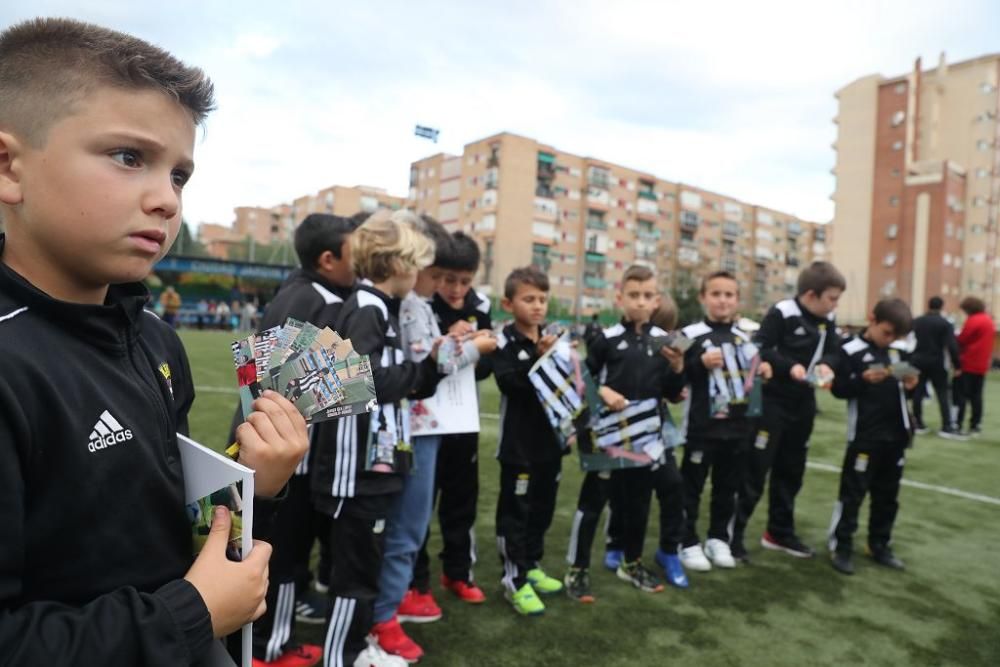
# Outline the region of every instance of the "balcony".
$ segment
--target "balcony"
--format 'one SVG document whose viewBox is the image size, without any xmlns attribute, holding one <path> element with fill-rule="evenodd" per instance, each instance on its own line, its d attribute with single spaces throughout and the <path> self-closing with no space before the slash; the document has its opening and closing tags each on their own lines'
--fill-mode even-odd
<svg viewBox="0 0 1000 667">
<path fill-rule="evenodd" d="M 585 238 L 585 250 L 589 253 L 596 253 L 605 254 L 608 249 L 609 242 L 607 234 L 595 231 L 587 231 Z"/>
<path fill-rule="evenodd" d="M 741 235 L 741 229 L 740 225 L 731 222 L 727 222 L 723 224 L 722 232 L 724 237 L 735 238 L 739 238 Z"/>
<path fill-rule="evenodd" d="M 689 230 L 693 231 L 697 229 L 700 223 L 700 217 L 697 213 L 690 211 L 682 211 L 680 220 L 681 228 L 685 230 Z"/>
<path fill-rule="evenodd" d="M 591 289 L 603 289 L 607 287 L 607 282 L 603 277 L 589 274 L 585 274 L 583 278 L 584 286 Z"/>
<path fill-rule="evenodd" d="M 651 190 L 639 190 L 638 197 L 642 199 L 654 201 L 654 202 L 658 200 L 657 196 L 655 192 Z"/>
<path fill-rule="evenodd" d="M 826 230 L 824 229 L 818 228 L 814 230 L 814 241 L 820 242 L 822 241 L 826 241 Z"/>
<path fill-rule="evenodd" d="M 801 223 L 796 222 L 792 221 L 788 223 L 786 231 L 789 237 L 796 237 L 800 235 L 802 231 Z"/>
<path fill-rule="evenodd" d="M 683 265 L 690 266 L 696 265 L 700 260 L 700 255 L 696 249 L 687 247 L 682 247 L 678 249 L 677 256 L 678 261 Z"/>
<path fill-rule="evenodd" d="M 596 252 L 588 251 L 585 254 L 585 262 L 599 266 L 603 266 L 606 262 L 606 258 L 604 254 Z"/>
<path fill-rule="evenodd" d="M 590 186 L 601 189 L 606 190 L 610 187 L 611 178 L 610 177 L 610 173 L 607 169 L 595 167 L 591 167 L 588 171 L 587 179 Z"/>
<path fill-rule="evenodd" d="M 661 231 L 654 228 L 645 227 L 640 225 L 637 230 L 637 238 L 655 241 L 661 239 Z"/>
<path fill-rule="evenodd" d="M 606 209 L 610 207 L 610 196 L 606 189 L 602 189 L 593 185 L 587 188 L 587 201 L 588 205 L 595 205 L 600 206 Z"/>
<path fill-rule="evenodd" d="M 658 206 L 655 200 L 651 201 L 644 199 L 640 199 L 637 203 L 637 213 L 639 216 L 652 217 L 658 216 L 659 212 Z"/>
<path fill-rule="evenodd" d="M 538 220 L 554 221 L 558 219 L 558 206 L 550 197 L 541 195 L 536 192 L 536 197 L 534 201 L 534 218 Z"/>
</svg>

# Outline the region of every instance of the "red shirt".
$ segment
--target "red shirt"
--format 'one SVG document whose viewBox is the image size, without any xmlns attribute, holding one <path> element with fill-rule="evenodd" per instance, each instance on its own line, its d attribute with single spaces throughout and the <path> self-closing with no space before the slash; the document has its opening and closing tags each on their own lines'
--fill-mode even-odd
<svg viewBox="0 0 1000 667">
<path fill-rule="evenodd" d="M 992 318 L 984 312 L 971 315 L 966 321 L 957 339 L 961 349 L 960 354 L 960 363 L 962 372 L 977 374 L 986 374 L 990 367 L 994 343 L 995 329 Z"/>
</svg>

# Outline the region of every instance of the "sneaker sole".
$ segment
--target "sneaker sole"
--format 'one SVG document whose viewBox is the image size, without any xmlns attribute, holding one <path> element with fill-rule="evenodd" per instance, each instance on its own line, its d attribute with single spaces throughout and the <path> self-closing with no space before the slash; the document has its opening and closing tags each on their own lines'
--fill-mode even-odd
<svg viewBox="0 0 1000 667">
<path fill-rule="evenodd" d="M 762 537 L 760 543 L 763 548 L 774 551 L 782 552 L 795 557 L 805 559 L 811 558 L 815 555 L 811 553 L 797 551 L 769 541 L 763 538 Z"/>
<path fill-rule="evenodd" d="M 398 619 L 400 623 L 409 622 L 409 623 L 422 624 L 435 622 L 439 620 L 443 617 L 443 613 L 431 616 L 418 616 L 398 615 Z"/>
<path fill-rule="evenodd" d="M 577 597 L 572 595 L 567 592 L 567 596 L 572 600 L 585 604 L 592 604 L 596 602 L 596 598 L 592 595 L 582 595 Z"/>
<path fill-rule="evenodd" d="M 640 591 L 648 593 L 657 593 L 661 592 L 665 589 L 663 584 L 660 584 L 653 588 L 648 587 L 644 587 L 639 584 L 631 577 L 626 573 L 620 570 L 616 572 L 616 576 L 621 580 L 627 582 Z"/>
<path fill-rule="evenodd" d="M 712 570 L 711 562 L 707 565 L 688 562 L 681 559 L 682 566 L 689 571 L 704 572 L 708 572 Z"/>
<path fill-rule="evenodd" d="M 971 437 L 960 434 L 939 432 L 938 437 L 945 439 L 957 441 L 968 441 Z"/>
</svg>

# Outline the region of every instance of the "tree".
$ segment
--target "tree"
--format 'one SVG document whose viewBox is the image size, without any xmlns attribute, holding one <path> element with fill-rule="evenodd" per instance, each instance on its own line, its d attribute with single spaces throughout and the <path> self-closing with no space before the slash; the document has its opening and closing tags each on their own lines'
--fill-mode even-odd
<svg viewBox="0 0 1000 667">
<path fill-rule="evenodd" d="M 173 245 L 166 254 L 170 256 L 176 255 L 181 256 L 208 257 L 209 254 L 205 246 L 195 239 L 186 220 L 182 220 L 181 226 L 177 237 Z"/>
</svg>

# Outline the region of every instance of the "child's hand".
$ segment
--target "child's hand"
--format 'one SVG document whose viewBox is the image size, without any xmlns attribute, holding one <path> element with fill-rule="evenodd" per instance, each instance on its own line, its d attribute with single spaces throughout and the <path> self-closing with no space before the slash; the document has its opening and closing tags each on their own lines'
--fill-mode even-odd
<svg viewBox="0 0 1000 667">
<path fill-rule="evenodd" d="M 458 320 L 449 327 L 448 333 L 461 337 L 474 332 L 475 328 L 473 324 L 467 320 Z"/>
<path fill-rule="evenodd" d="M 801 364 L 795 364 L 790 370 L 789 375 L 792 380 L 797 381 L 805 381 L 807 376 L 807 372 L 805 367 Z"/>
<path fill-rule="evenodd" d="M 832 382 L 835 376 L 835 372 L 828 364 L 820 363 L 815 367 L 814 372 L 815 376 L 823 379 L 824 386 L 829 386 Z"/>
<path fill-rule="evenodd" d="M 274 391 L 268 390 L 253 403 L 254 412 L 236 429 L 236 441 L 240 445 L 239 462 L 255 471 L 255 494 L 262 497 L 273 497 L 282 489 L 308 450 L 308 437 L 304 419 L 292 403 Z"/>
<path fill-rule="evenodd" d="M 919 381 L 919 375 L 907 375 L 903 377 L 902 382 L 905 390 L 912 391 L 917 385 Z"/>
<path fill-rule="evenodd" d="M 758 368 L 757 374 L 765 380 L 770 380 L 773 376 L 773 368 L 769 362 L 761 362 Z"/>
<path fill-rule="evenodd" d="M 497 340 L 495 336 L 491 335 L 474 335 L 471 340 L 478 351 L 480 355 L 486 355 L 492 353 L 497 347 Z"/>
<path fill-rule="evenodd" d="M 679 374 L 684 370 L 684 354 L 677 350 L 666 345 L 665 345 L 660 348 L 660 354 L 667 359 L 673 372 Z"/>
<path fill-rule="evenodd" d="M 715 348 L 706 352 L 701 355 L 701 360 L 704 366 L 708 369 L 712 369 L 721 368 L 723 365 L 723 357 L 721 349 Z"/>
<path fill-rule="evenodd" d="M 542 336 L 536 345 L 539 355 L 543 355 L 558 341 L 558 337 L 554 335 L 549 335 L 545 336 Z"/>
<path fill-rule="evenodd" d="M 871 384 L 877 384 L 882 382 L 888 378 L 890 374 L 887 368 L 869 368 L 862 373 L 862 379 Z"/>
<path fill-rule="evenodd" d="M 601 386 L 598 393 L 601 398 L 611 411 L 621 411 L 626 407 L 627 401 L 623 395 L 607 386 Z"/>
<path fill-rule="evenodd" d="M 243 562 L 233 562 L 227 559 L 226 550 L 230 535 L 231 517 L 227 508 L 215 507 L 211 529 L 200 553 L 184 578 L 192 584 L 201 596 L 210 614 L 214 636 L 218 638 L 231 634 L 242 626 L 261 617 L 266 611 L 265 596 L 268 585 L 268 564 L 272 549 L 269 544 L 255 540 L 253 549 Z"/>
</svg>

